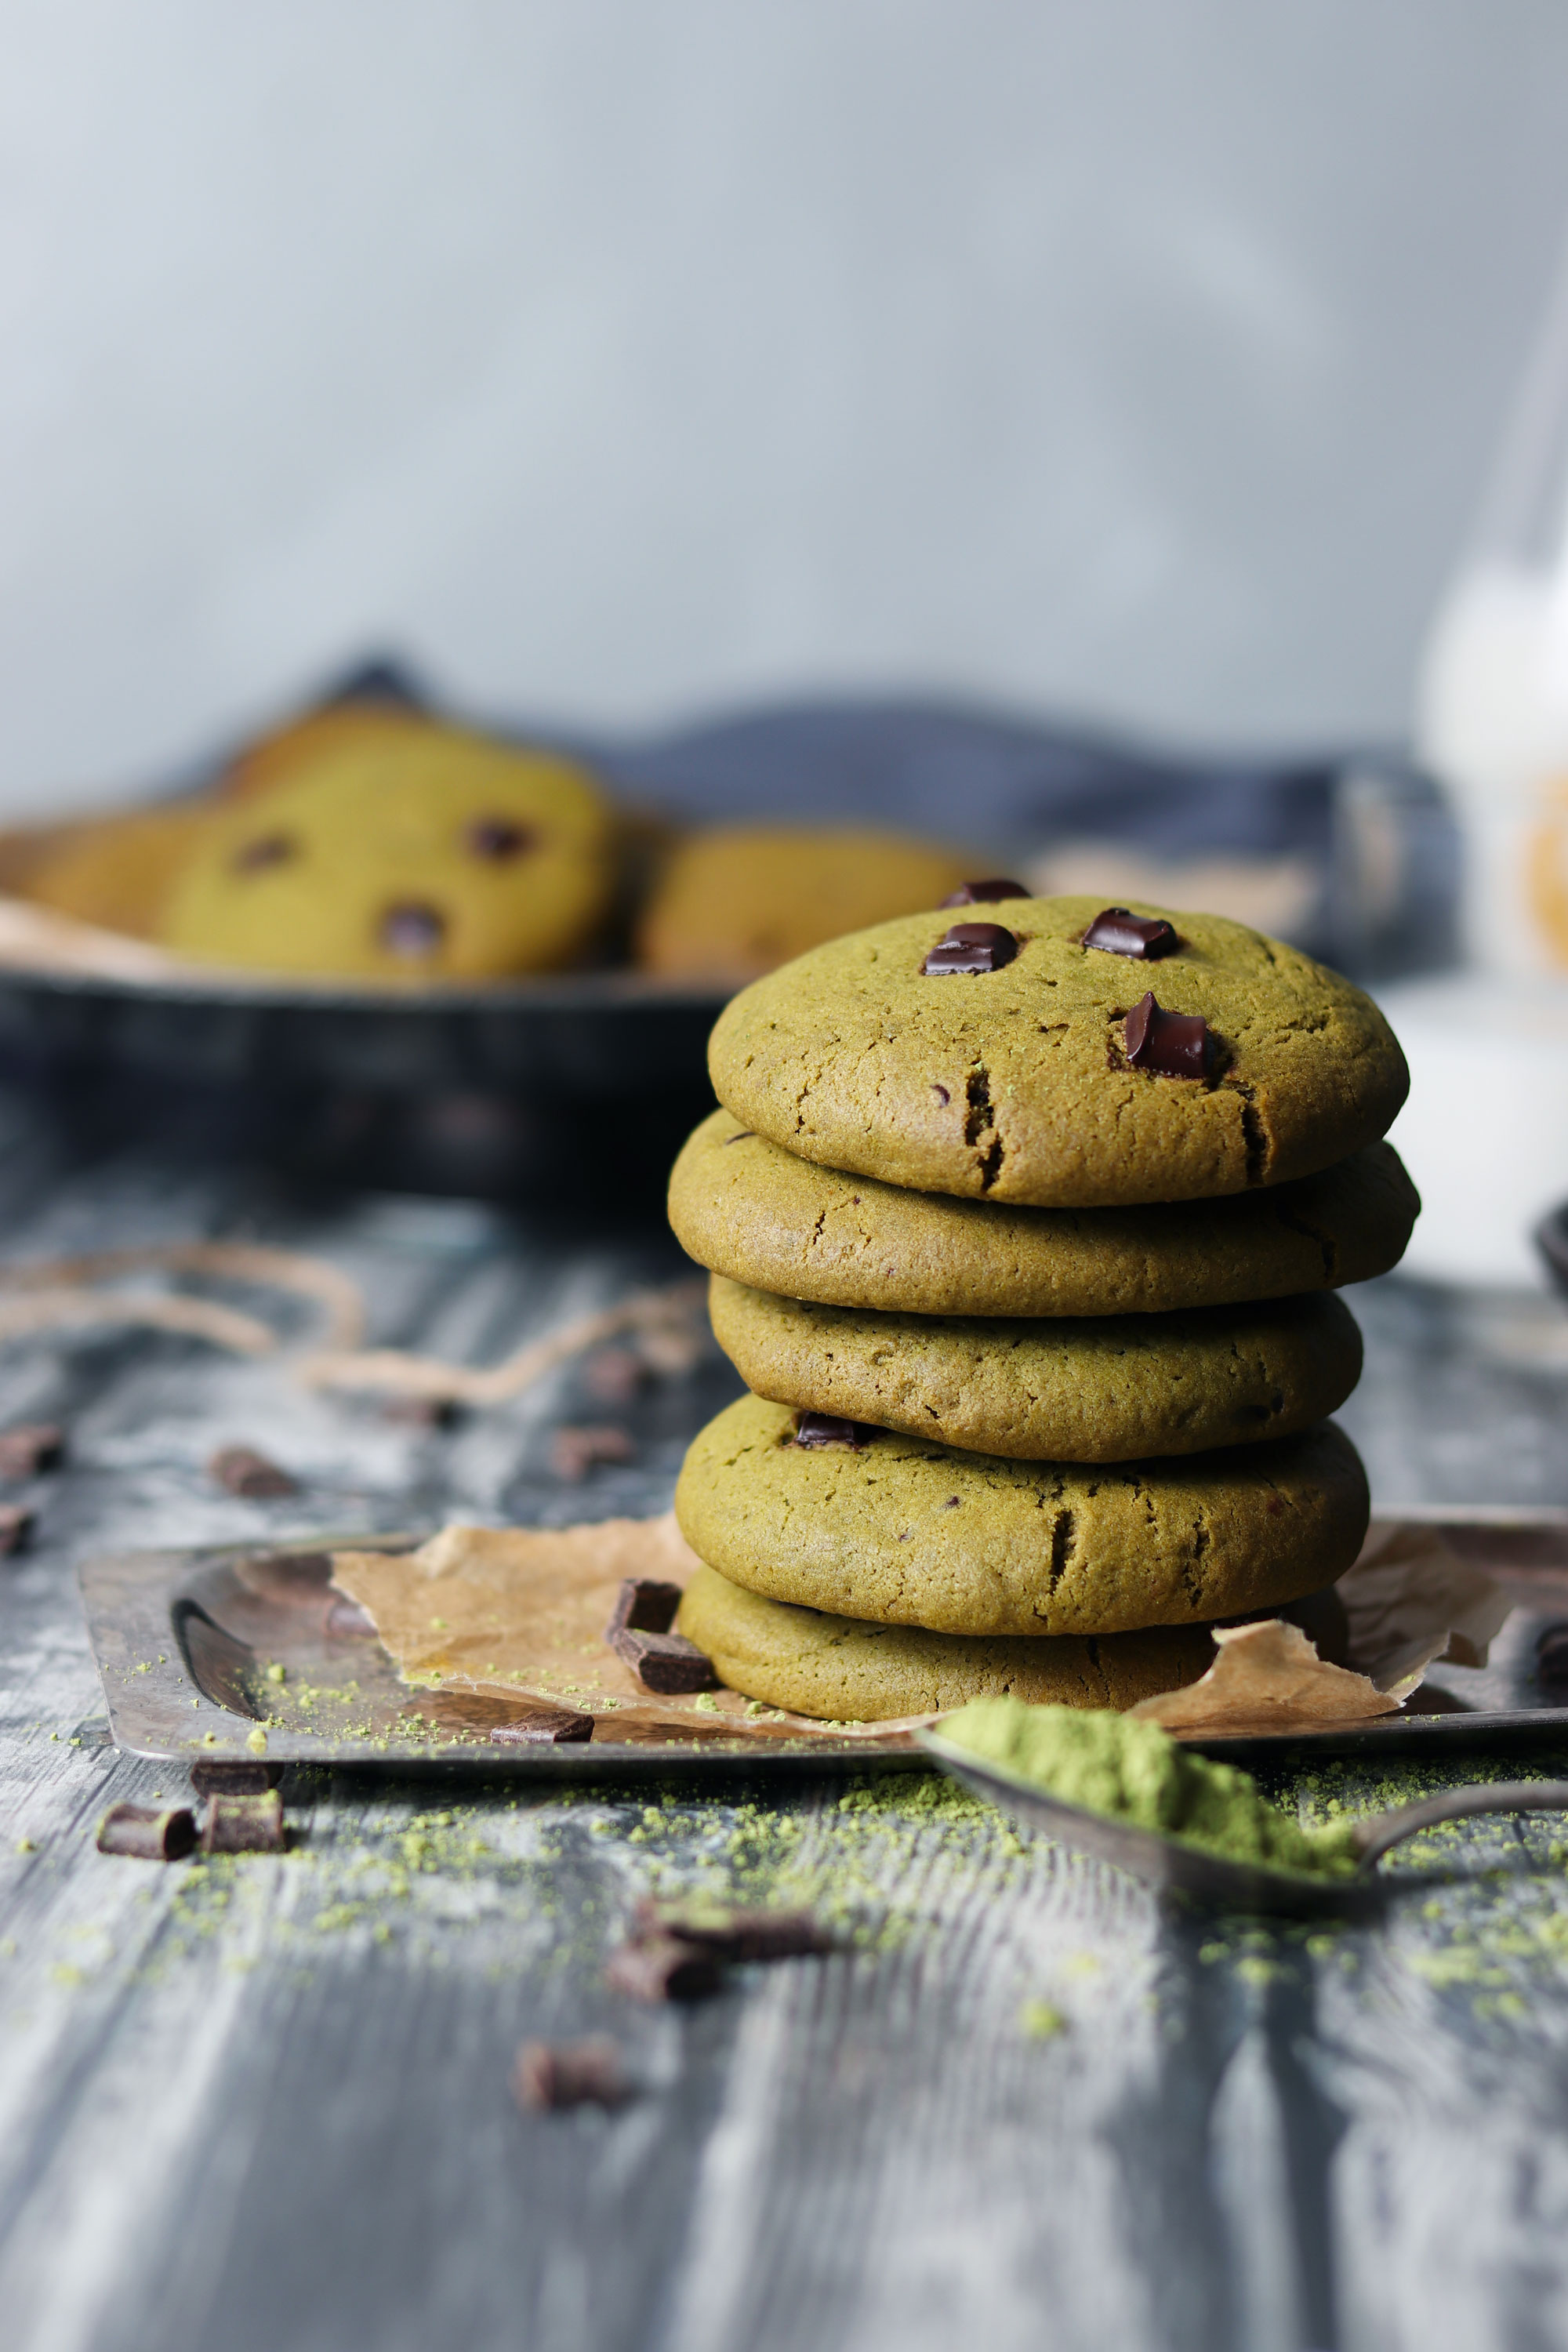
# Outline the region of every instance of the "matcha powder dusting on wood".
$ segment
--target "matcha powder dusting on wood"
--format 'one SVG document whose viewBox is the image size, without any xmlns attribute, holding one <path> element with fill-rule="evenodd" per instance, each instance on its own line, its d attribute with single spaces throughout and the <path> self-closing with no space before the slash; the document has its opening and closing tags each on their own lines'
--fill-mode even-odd
<svg viewBox="0 0 1568 2352">
<path fill-rule="evenodd" d="M 1353 1826 L 1306 1829 L 1268 1801 L 1247 1773 L 1190 1753 L 1155 1724 L 1106 1712 L 1028 1704 L 1009 1696 L 976 1700 L 942 1720 L 940 1732 L 951 1743 L 1073 1805 L 1181 1840 L 1236 1862 L 1300 1872 L 1346 1875 L 1354 1869 Z"/>
</svg>

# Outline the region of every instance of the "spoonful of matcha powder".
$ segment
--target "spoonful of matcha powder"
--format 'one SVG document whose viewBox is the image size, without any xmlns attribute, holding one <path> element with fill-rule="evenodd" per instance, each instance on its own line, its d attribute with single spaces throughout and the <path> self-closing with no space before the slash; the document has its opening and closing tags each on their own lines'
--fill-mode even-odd
<svg viewBox="0 0 1568 2352">
<path fill-rule="evenodd" d="M 1194 1845 L 1233 1862 L 1301 1873 L 1348 1876 L 1358 1865 L 1356 1826 L 1352 1822 L 1306 1829 L 1268 1799 L 1248 1773 L 1188 1751 L 1155 1724 L 1110 1712 L 1029 1704 L 1010 1696 L 977 1699 L 941 1720 L 942 1739 L 1069 1804 Z"/>
</svg>

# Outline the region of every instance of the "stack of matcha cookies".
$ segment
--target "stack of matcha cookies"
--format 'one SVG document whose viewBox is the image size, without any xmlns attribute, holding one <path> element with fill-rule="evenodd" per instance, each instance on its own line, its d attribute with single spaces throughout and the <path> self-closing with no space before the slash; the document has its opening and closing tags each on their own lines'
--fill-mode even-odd
<svg viewBox="0 0 1568 2352">
<path fill-rule="evenodd" d="M 1368 1519 L 1366 1480 L 1352 1444 L 1328 1420 L 1360 1375 L 1361 1338 L 1336 1289 L 1389 1269 L 1405 1248 L 1419 1202 L 1384 1135 L 1408 1084 L 1398 1045 L 1367 996 L 1299 952 L 1225 919 L 1029 896 L 1001 881 L 969 885 L 940 910 L 885 923 L 810 951 L 735 997 L 712 1033 L 710 1067 L 721 1106 L 689 1139 L 672 1175 L 670 1218 L 683 1246 L 712 1273 L 712 1324 L 752 1392 L 715 1418 L 690 1447 L 676 1495 L 680 1528 L 701 1559 L 677 1621 L 731 1685 L 763 1702 L 820 1717 L 873 1719 L 946 1709 L 989 1692 L 1115 1708 L 1196 1678 L 1211 1660 L 1210 1624 L 1280 1608 L 1333 1581 L 1356 1557 Z"/>
</svg>

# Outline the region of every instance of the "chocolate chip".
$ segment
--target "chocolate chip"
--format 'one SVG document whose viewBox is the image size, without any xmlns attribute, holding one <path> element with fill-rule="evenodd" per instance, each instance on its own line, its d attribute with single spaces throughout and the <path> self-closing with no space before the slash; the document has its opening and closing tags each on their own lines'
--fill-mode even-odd
<svg viewBox="0 0 1568 2352">
<path fill-rule="evenodd" d="M 727 1962 L 763 1962 L 832 1952 L 839 1948 L 837 1940 L 806 1910 L 729 1907 L 711 1913 L 675 1904 L 662 1905 L 645 1898 L 637 1913 L 638 1937 L 648 1939 L 668 1935 L 706 1950 Z"/>
<path fill-rule="evenodd" d="M 281 831 L 258 836 L 244 844 L 236 851 L 230 862 L 232 870 L 244 874 L 256 873 L 291 862 L 298 854 L 298 846 L 294 837 Z"/>
<path fill-rule="evenodd" d="M 1138 918 L 1123 908 L 1109 908 L 1097 916 L 1082 935 L 1082 947 L 1143 960 L 1157 960 L 1173 952 L 1181 945 L 1177 935 L 1167 919 Z"/>
<path fill-rule="evenodd" d="M 639 1578 L 622 1580 L 612 1617 L 605 1630 L 605 1640 L 613 1643 L 617 1635 L 627 1631 L 666 1633 L 670 1630 L 681 1599 L 681 1587 L 668 1581 Z"/>
<path fill-rule="evenodd" d="M 174 1861 L 190 1853 L 195 1843 L 195 1824 L 189 1809 L 174 1808 L 163 1811 L 122 1801 L 110 1808 L 100 1823 L 96 1844 L 100 1853 L 158 1861 Z"/>
<path fill-rule="evenodd" d="M 14 1554 L 25 1546 L 31 1535 L 35 1523 L 35 1514 L 22 1506 L 3 1504 L 0 1507 L 0 1556 Z"/>
<path fill-rule="evenodd" d="M 551 1465 L 556 1476 L 574 1481 L 582 1480 L 591 1468 L 600 1464 L 626 1462 L 633 1458 L 635 1449 L 629 1436 L 617 1427 L 604 1425 L 558 1427 L 552 1433 L 551 1443 Z"/>
<path fill-rule="evenodd" d="M 209 1475 L 220 1485 L 235 1495 L 252 1499 L 278 1497 L 299 1492 L 298 1482 L 285 1470 L 254 1449 L 238 1444 L 220 1449 L 208 1462 Z"/>
<path fill-rule="evenodd" d="M 719 1990 L 722 1980 L 722 1965 L 713 1953 L 673 1935 L 662 1934 L 629 1941 L 613 1952 L 605 1969 L 606 1980 L 617 1990 L 646 2002 L 702 1999 Z"/>
<path fill-rule="evenodd" d="M 1159 1007 L 1151 991 L 1127 1015 L 1125 1023 L 1126 1053 L 1129 1063 L 1139 1071 L 1177 1078 L 1202 1079 L 1207 1075 L 1209 1033 L 1204 1016 L 1175 1013 Z"/>
<path fill-rule="evenodd" d="M 471 821 L 464 832 L 464 845 L 474 856 L 489 862 L 507 863 L 532 849 L 538 838 L 533 829 L 509 819 L 498 817 L 480 817 Z"/>
<path fill-rule="evenodd" d="M 280 1797 L 275 1790 L 260 1795 L 213 1795 L 208 1801 L 199 1842 L 205 1853 L 285 1852 L 286 1842 Z"/>
<path fill-rule="evenodd" d="M 964 882 L 939 903 L 942 910 L 965 905 L 995 902 L 1008 899 L 1027 898 L 1032 894 L 1026 886 L 1004 877 L 990 878 Z"/>
<path fill-rule="evenodd" d="M 383 916 L 379 929 L 380 943 L 392 954 L 410 961 L 422 961 L 438 952 L 446 937 L 447 920 L 437 908 L 426 902 L 406 901 L 389 908 Z"/>
<path fill-rule="evenodd" d="M 563 2110 L 593 2104 L 608 2108 L 622 2105 L 634 2095 L 625 2074 L 619 2045 L 608 2036 L 597 2035 L 566 2042 L 526 2042 L 519 2049 L 511 2077 L 512 2091 L 521 2107 L 533 2111 Z"/>
<path fill-rule="evenodd" d="M 695 1644 L 678 1633 L 644 1632 L 624 1629 L 609 1636 L 609 1645 L 648 1691 L 660 1695 L 683 1695 L 720 1687 L 719 1679 L 709 1658 Z"/>
<path fill-rule="evenodd" d="M 928 953 L 921 969 L 929 976 L 950 974 L 981 975 L 999 970 L 1012 961 L 1018 951 L 1018 941 L 1012 932 L 995 924 L 975 923 L 954 925 Z"/>
<path fill-rule="evenodd" d="M 58 1466 L 62 1460 L 65 1442 L 63 1430 L 55 1423 L 21 1424 L 0 1433 L 0 1478 L 21 1479 Z"/>
<path fill-rule="evenodd" d="M 198 1797 L 261 1795 L 276 1787 L 281 1777 L 281 1766 L 258 1760 L 197 1759 L 190 1765 L 190 1778 L 193 1789 Z"/>
<path fill-rule="evenodd" d="M 793 1444 L 805 1449 L 817 1449 L 837 1445 L 863 1451 L 876 1432 L 873 1428 L 845 1418 L 815 1412 L 805 1412 L 798 1416 Z"/>
<path fill-rule="evenodd" d="M 566 1708 L 541 1706 L 491 1727 L 488 1736 L 492 1745 L 551 1745 L 574 1744 L 592 1740 L 595 1722 L 592 1715 Z"/>
</svg>

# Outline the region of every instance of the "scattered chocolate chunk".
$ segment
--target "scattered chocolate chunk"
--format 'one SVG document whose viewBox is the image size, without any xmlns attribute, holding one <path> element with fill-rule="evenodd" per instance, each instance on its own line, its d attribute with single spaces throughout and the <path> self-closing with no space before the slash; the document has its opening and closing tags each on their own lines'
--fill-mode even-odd
<svg viewBox="0 0 1568 2352">
<path fill-rule="evenodd" d="M 991 923 L 970 923 L 952 926 L 927 955 L 921 970 L 930 976 L 951 974 L 980 975 L 994 971 L 1012 962 L 1018 951 L 1018 942 L 1013 932 Z"/>
<path fill-rule="evenodd" d="M 197 1797 L 261 1795 L 277 1787 L 281 1778 L 282 1766 L 259 1760 L 197 1759 L 190 1765 L 190 1780 Z"/>
<path fill-rule="evenodd" d="M 22 1506 L 3 1504 L 0 1507 L 0 1556 L 14 1554 L 26 1544 L 35 1525 L 35 1514 Z"/>
<path fill-rule="evenodd" d="M 533 2111 L 563 2110 L 593 2104 L 608 2108 L 623 2105 L 634 2093 L 625 2072 L 619 2045 L 608 2036 L 597 2035 L 568 2042 L 525 2042 L 519 2050 L 511 2078 L 513 2093 L 521 2107 Z"/>
<path fill-rule="evenodd" d="M 713 1910 L 644 1899 L 637 1908 L 637 1934 L 647 1939 L 668 1935 L 698 1947 L 728 1962 L 757 1962 L 829 1953 L 840 1948 L 838 1942 L 805 1910 L 721 1907 Z"/>
<path fill-rule="evenodd" d="M 446 919 L 438 909 L 426 902 L 408 901 L 393 906 L 384 912 L 379 927 L 379 942 L 390 954 L 413 961 L 426 960 L 439 951 L 446 935 Z"/>
<path fill-rule="evenodd" d="M 223 1448 L 213 1455 L 208 1465 L 209 1475 L 231 1493 L 249 1499 L 268 1498 L 291 1495 L 299 1492 L 298 1482 L 286 1471 L 253 1448 L 238 1445 Z"/>
<path fill-rule="evenodd" d="M 1143 960 L 1158 960 L 1174 951 L 1181 943 L 1172 925 L 1163 919 L 1138 918 L 1123 908 L 1109 908 L 1097 916 L 1082 936 L 1082 947 Z"/>
<path fill-rule="evenodd" d="M 793 1444 L 802 1448 L 817 1449 L 832 1446 L 844 1446 L 853 1450 L 864 1450 L 876 1432 L 872 1428 L 846 1418 L 813 1412 L 804 1412 L 798 1416 Z"/>
<path fill-rule="evenodd" d="M 593 1738 L 595 1720 L 592 1715 L 567 1708 L 542 1706 L 489 1728 L 489 1742 L 497 1745 L 556 1745 L 586 1742 Z"/>
<path fill-rule="evenodd" d="M 602 1404 L 623 1405 L 629 1403 L 644 1387 L 649 1376 L 649 1369 L 637 1350 L 626 1348 L 604 1349 L 589 1360 L 584 1373 L 584 1382 L 590 1394 Z"/>
<path fill-rule="evenodd" d="M 161 1810 L 123 1801 L 110 1808 L 100 1823 L 96 1844 L 100 1853 L 156 1861 L 179 1860 L 192 1852 L 197 1839 L 193 1813 L 184 1807 Z"/>
<path fill-rule="evenodd" d="M 200 1838 L 203 1851 L 209 1853 L 261 1852 L 282 1853 L 287 1849 L 280 1797 L 275 1790 L 261 1795 L 213 1795 L 208 1802 Z"/>
<path fill-rule="evenodd" d="M 256 873 L 291 862 L 298 853 L 294 837 L 281 831 L 258 836 L 244 844 L 236 851 L 230 862 L 232 870 L 244 874 Z"/>
<path fill-rule="evenodd" d="M 1162 1009 L 1149 992 L 1125 1017 L 1126 1058 L 1132 1066 L 1143 1072 L 1177 1078 L 1202 1079 L 1207 1075 L 1209 1033 L 1204 1016 L 1176 1013 Z"/>
<path fill-rule="evenodd" d="M 63 1430 L 56 1423 L 22 1424 L 0 1433 L 0 1478 L 21 1479 L 58 1467 L 63 1458 L 65 1441 Z"/>
<path fill-rule="evenodd" d="M 419 1431 L 437 1431 L 450 1428 L 458 1419 L 458 1407 L 453 1399 L 419 1395 L 392 1397 L 382 1405 L 382 1417 L 390 1423 Z"/>
<path fill-rule="evenodd" d="M 719 1687 L 719 1679 L 709 1658 L 693 1643 L 678 1633 L 644 1632 L 626 1629 L 611 1634 L 608 1644 L 649 1692 L 666 1696 L 684 1695 Z"/>
<path fill-rule="evenodd" d="M 1536 1667 L 1538 1679 L 1544 1685 L 1560 1688 L 1568 1684 L 1568 1622 L 1554 1622 L 1544 1627 L 1537 1639 Z"/>
<path fill-rule="evenodd" d="M 1032 895 L 1026 886 L 1001 877 L 964 882 L 940 902 L 940 910 L 973 904 L 992 903 L 1008 899 L 1026 898 Z"/>
<path fill-rule="evenodd" d="M 635 1449 L 627 1433 L 613 1425 L 560 1426 L 551 1435 L 551 1466 L 556 1476 L 578 1482 L 596 1465 L 627 1462 L 634 1457 Z"/>
<path fill-rule="evenodd" d="M 619 1633 L 628 1631 L 665 1633 L 670 1630 L 681 1599 L 681 1588 L 670 1581 L 643 1578 L 625 1579 L 620 1585 L 614 1611 L 604 1638 L 612 1643 Z"/>
<path fill-rule="evenodd" d="M 533 829 L 510 819 L 499 817 L 479 817 L 469 822 L 464 835 L 465 845 L 471 855 L 486 862 L 508 863 L 532 849 L 538 838 Z"/>
<path fill-rule="evenodd" d="M 642 2001 L 689 2000 L 708 1997 L 721 1988 L 723 1965 L 714 1953 L 673 1935 L 659 1934 L 626 1942 L 612 1954 L 605 1969 L 606 1980 L 617 1990 Z"/>
</svg>

